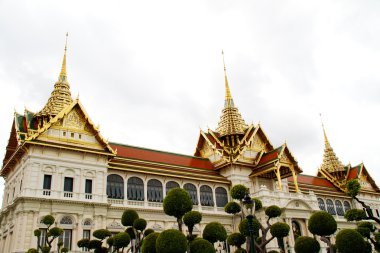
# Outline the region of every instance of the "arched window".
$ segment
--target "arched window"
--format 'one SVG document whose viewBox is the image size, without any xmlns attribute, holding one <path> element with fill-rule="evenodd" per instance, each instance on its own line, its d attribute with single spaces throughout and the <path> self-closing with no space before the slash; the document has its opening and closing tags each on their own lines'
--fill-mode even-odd
<svg viewBox="0 0 380 253">
<path fill-rule="evenodd" d="M 331 215 L 335 215 L 336 213 L 334 206 L 334 204 L 332 200 L 331 199 L 327 199 L 326 201 L 327 207 L 327 212 L 331 214 Z"/>
<path fill-rule="evenodd" d="M 337 200 L 335 201 L 336 211 L 339 216 L 344 216 L 344 212 L 343 207 L 341 201 Z"/>
<path fill-rule="evenodd" d="M 197 190 L 195 186 L 192 184 L 188 183 L 184 185 L 184 189 L 189 192 L 190 195 L 192 199 L 192 201 L 194 205 L 198 205 Z"/>
<path fill-rule="evenodd" d="M 176 188 L 180 188 L 180 186 L 177 182 L 173 181 L 170 181 L 166 183 L 166 193 L 170 190 Z"/>
<path fill-rule="evenodd" d="M 128 179 L 127 186 L 127 196 L 128 200 L 133 200 L 144 201 L 144 185 L 143 180 L 137 177 L 132 177 Z"/>
<path fill-rule="evenodd" d="M 92 226 L 92 220 L 88 218 L 83 221 L 83 226 Z"/>
<path fill-rule="evenodd" d="M 213 193 L 211 187 L 204 185 L 200 187 L 200 201 L 202 206 L 214 206 Z"/>
<path fill-rule="evenodd" d="M 69 216 L 65 216 L 61 218 L 60 223 L 61 224 L 68 225 L 72 225 L 73 223 L 73 221 L 71 217 Z"/>
<path fill-rule="evenodd" d="M 124 181 L 122 177 L 118 175 L 115 174 L 111 174 L 107 176 L 107 194 L 108 198 L 117 199 L 124 199 Z"/>
<path fill-rule="evenodd" d="M 346 212 L 351 209 L 351 206 L 349 202 L 348 201 L 344 201 L 343 203 L 345 212 Z"/>
<path fill-rule="evenodd" d="M 302 235 L 301 230 L 301 228 L 298 222 L 296 221 L 292 221 L 292 227 L 293 235 L 295 240 L 300 236 Z"/>
<path fill-rule="evenodd" d="M 148 201 L 155 202 L 162 202 L 163 200 L 163 191 L 162 184 L 159 180 L 153 179 L 152 179 L 148 181 L 147 188 L 147 195 Z"/>
<path fill-rule="evenodd" d="M 227 204 L 228 200 L 227 193 L 226 189 L 222 187 L 217 187 L 215 191 L 216 199 L 217 208 L 218 207 L 223 207 Z"/>
<path fill-rule="evenodd" d="M 319 198 L 318 199 L 318 203 L 320 210 L 325 211 L 326 211 L 325 203 L 323 199 Z"/>
</svg>

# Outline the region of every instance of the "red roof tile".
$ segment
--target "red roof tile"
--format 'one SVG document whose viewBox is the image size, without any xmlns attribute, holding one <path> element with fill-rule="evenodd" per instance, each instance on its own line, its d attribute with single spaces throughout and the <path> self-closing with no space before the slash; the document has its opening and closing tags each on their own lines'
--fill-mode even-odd
<svg viewBox="0 0 380 253">
<path fill-rule="evenodd" d="M 117 157 L 133 159 L 154 162 L 175 165 L 196 168 L 203 169 L 212 170 L 214 169 L 210 161 L 207 159 L 195 157 L 183 155 L 166 152 L 136 147 L 119 144 L 114 143 L 110 143 L 111 148 L 117 151 Z"/>
<path fill-rule="evenodd" d="M 358 176 L 358 171 L 359 167 L 353 167 L 355 168 L 351 168 L 348 175 L 347 180 L 356 179 Z"/>
<path fill-rule="evenodd" d="M 318 177 L 302 175 L 300 173 L 297 177 L 297 181 L 298 183 L 307 184 L 311 185 L 324 187 L 335 188 L 333 184 L 327 180 L 328 179 Z M 293 177 L 289 177 L 288 180 L 288 181 L 293 182 Z"/>
</svg>

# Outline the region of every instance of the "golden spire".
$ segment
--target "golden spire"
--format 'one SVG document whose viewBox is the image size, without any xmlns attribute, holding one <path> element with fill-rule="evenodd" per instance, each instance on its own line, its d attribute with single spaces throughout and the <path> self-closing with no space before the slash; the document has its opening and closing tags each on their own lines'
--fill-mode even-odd
<svg viewBox="0 0 380 253">
<path fill-rule="evenodd" d="M 324 137 L 325 145 L 324 153 L 323 158 L 323 162 L 321 166 L 321 169 L 323 169 L 331 173 L 338 172 L 344 172 L 345 170 L 344 166 L 338 158 L 332 148 L 328 140 L 324 125 L 321 116 L 321 120 Z"/>
<path fill-rule="evenodd" d="M 243 134 L 248 127 L 238 110 L 238 108 L 234 106 L 233 98 L 232 98 L 228 83 L 224 58 L 224 52 L 222 51 L 224 69 L 225 83 L 225 103 L 223 111 L 222 109 L 222 114 L 220 118 L 216 132 L 218 132 L 220 136 Z"/>
<path fill-rule="evenodd" d="M 66 39 L 64 53 L 61 70 L 59 76 L 58 81 L 55 83 L 54 88 L 48 101 L 44 107 L 36 116 L 55 116 L 67 106 L 73 102 L 70 90 L 70 86 L 67 80 L 66 64 L 67 42 L 68 33 L 66 33 Z"/>
</svg>

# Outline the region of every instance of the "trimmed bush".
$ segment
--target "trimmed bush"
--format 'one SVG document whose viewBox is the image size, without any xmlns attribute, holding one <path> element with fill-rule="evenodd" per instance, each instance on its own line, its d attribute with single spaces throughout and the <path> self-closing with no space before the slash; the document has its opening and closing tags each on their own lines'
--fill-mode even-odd
<svg viewBox="0 0 380 253">
<path fill-rule="evenodd" d="M 94 253 L 108 253 L 108 249 L 104 247 L 101 247 L 96 249 L 95 248 Z"/>
<path fill-rule="evenodd" d="M 102 242 L 98 240 L 94 239 L 95 240 L 90 240 L 88 247 L 90 249 L 94 249 L 101 248 L 102 244 Z"/>
<path fill-rule="evenodd" d="M 340 253 L 352 253 L 363 252 L 363 250 L 365 246 L 364 239 L 361 235 L 360 233 L 353 229 L 343 229 L 337 234 L 336 239 L 336 244 L 337 248 Z"/>
<path fill-rule="evenodd" d="M 252 201 L 256 202 L 255 203 L 255 210 L 257 211 L 261 209 L 263 205 L 262 206 L 262 201 L 261 200 L 256 198 L 252 198 Z"/>
<path fill-rule="evenodd" d="M 174 229 L 168 229 L 170 230 L 166 230 L 159 234 L 156 241 L 156 252 L 159 253 L 185 253 L 187 249 L 187 241 L 186 236 L 179 231 Z M 180 188 L 176 188 L 171 190 L 172 193 L 175 190 Z"/>
<path fill-rule="evenodd" d="M 147 224 L 147 221 L 145 219 L 139 218 L 135 220 L 134 219 L 133 226 L 136 230 L 142 231 L 146 228 Z"/>
<path fill-rule="evenodd" d="M 350 209 L 344 214 L 344 218 L 348 220 L 346 221 L 358 221 L 362 220 L 366 218 L 366 214 L 364 210 L 360 209 Z"/>
<path fill-rule="evenodd" d="M 190 243 L 190 252 L 193 253 L 215 253 L 215 249 L 213 245 L 213 244 L 206 240 L 201 238 L 197 238 Z"/>
<path fill-rule="evenodd" d="M 89 244 L 90 240 L 88 239 L 82 239 L 77 242 L 77 246 L 80 248 L 88 248 L 89 246 Z"/>
<path fill-rule="evenodd" d="M 125 247 L 127 247 L 129 245 L 130 241 L 131 240 L 129 234 L 125 232 L 119 232 L 119 233 L 113 236 L 113 246 L 118 249 Z"/>
<path fill-rule="evenodd" d="M 144 238 L 142 245 L 142 253 L 156 253 L 156 241 L 159 235 L 160 234 L 156 232 L 152 232 L 154 233 L 151 233 Z"/>
<path fill-rule="evenodd" d="M 242 220 L 239 225 L 239 229 L 240 233 L 244 235 L 245 236 L 249 236 L 249 232 L 248 221 L 246 218 Z M 253 233 L 257 238 L 259 234 L 260 225 L 259 221 L 255 218 L 253 220 Z"/>
<path fill-rule="evenodd" d="M 300 236 L 296 239 L 295 244 L 295 252 L 298 253 L 318 253 L 320 250 L 320 246 L 318 242 L 318 241 L 311 237 L 304 236 Z"/>
<path fill-rule="evenodd" d="M 64 247 L 64 248 L 61 249 L 61 252 L 64 253 L 70 252 L 69 251 L 69 249 Z"/>
<path fill-rule="evenodd" d="M 238 200 L 242 200 L 245 196 L 248 191 L 248 188 L 245 186 L 241 184 L 237 184 L 231 188 L 230 193 L 232 198 Z"/>
<path fill-rule="evenodd" d="M 39 229 L 35 229 L 34 232 L 34 236 L 39 237 L 41 236 L 41 231 Z"/>
<path fill-rule="evenodd" d="M 242 248 L 238 248 L 234 253 L 247 253 L 247 251 L 246 250 Z"/>
<path fill-rule="evenodd" d="M 146 229 L 144 232 L 144 235 L 145 237 L 149 235 L 150 234 L 156 232 L 154 230 L 149 228 L 150 229 Z"/>
<path fill-rule="evenodd" d="M 289 225 L 283 222 L 277 222 L 273 224 L 272 224 L 270 228 L 271 235 L 277 238 L 282 238 L 288 236 L 290 229 Z"/>
<path fill-rule="evenodd" d="M 107 237 L 108 237 L 112 236 L 111 232 L 109 230 L 105 229 L 98 229 L 93 232 L 93 236 L 98 239 L 103 240 Z"/>
<path fill-rule="evenodd" d="M 229 202 L 224 206 L 224 211 L 227 213 L 232 214 L 236 214 L 240 212 L 241 210 L 241 208 L 239 204 L 233 201 Z"/>
<path fill-rule="evenodd" d="M 371 234 L 371 231 L 366 227 L 358 227 L 357 226 L 356 231 L 359 233 L 364 237 L 366 238 L 370 238 Z"/>
<path fill-rule="evenodd" d="M 123 226 L 133 226 L 134 221 L 139 218 L 139 217 L 138 213 L 134 210 L 128 209 L 129 210 L 125 210 L 122 215 L 121 222 Z"/>
<path fill-rule="evenodd" d="M 50 250 L 51 248 L 47 246 L 43 247 L 42 246 L 41 251 L 43 253 L 50 253 Z"/>
<path fill-rule="evenodd" d="M 27 253 L 38 253 L 38 250 L 33 248 L 29 248 L 31 249 L 28 249 Z"/>
<path fill-rule="evenodd" d="M 196 224 L 200 223 L 202 219 L 202 214 L 200 212 L 196 211 L 188 211 L 183 217 L 184 224 L 188 227 L 189 231 L 193 232 L 192 231 L 195 225 Z"/>
<path fill-rule="evenodd" d="M 58 227 L 54 227 L 50 229 L 47 234 L 48 237 L 52 236 L 53 237 L 57 237 L 61 235 L 62 233 L 63 235 L 63 229 L 62 229 Z"/>
<path fill-rule="evenodd" d="M 222 224 L 218 222 L 209 222 L 205 227 L 203 231 L 203 235 L 202 237 L 212 243 L 214 243 L 218 241 L 225 241 L 227 237 L 227 233 L 226 230 Z"/>
<path fill-rule="evenodd" d="M 311 233 L 315 235 L 326 236 L 333 234 L 337 229 L 337 224 L 333 216 L 330 214 L 324 211 L 318 211 L 311 215 L 308 225 L 308 229 Z"/>
<path fill-rule="evenodd" d="M 349 180 L 346 185 L 347 193 L 350 197 L 353 197 L 357 196 L 361 188 L 361 186 L 358 180 L 356 179 L 352 179 L 354 180 Z"/>
<path fill-rule="evenodd" d="M 127 233 L 128 233 L 131 239 L 135 239 L 136 238 L 135 231 L 133 227 L 129 227 L 124 231 Z"/>
<path fill-rule="evenodd" d="M 282 212 L 281 208 L 276 205 L 274 205 L 267 207 L 265 210 L 265 214 L 270 218 L 278 217 L 280 216 Z"/>
<path fill-rule="evenodd" d="M 41 222 L 46 225 L 49 226 L 53 224 L 54 224 L 55 218 L 51 215 L 47 215 L 42 218 Z"/>
<path fill-rule="evenodd" d="M 370 242 L 366 241 L 364 241 L 365 245 L 363 249 L 363 253 L 372 253 L 372 244 Z"/>
<path fill-rule="evenodd" d="M 363 227 L 367 228 L 370 232 L 375 232 L 376 230 L 376 226 L 372 223 L 368 221 L 361 221 L 363 222 L 359 222 L 357 226 L 358 227 Z"/>
<path fill-rule="evenodd" d="M 110 237 L 108 238 L 107 238 L 106 242 L 109 246 L 113 246 L 114 244 L 114 237 Z"/>
<path fill-rule="evenodd" d="M 192 210 L 193 206 L 192 200 L 189 193 L 185 190 L 181 188 L 174 188 L 169 191 L 166 196 L 163 203 L 163 207 L 164 211 L 167 215 L 176 217 L 177 219 L 181 219 L 185 213 L 186 213 Z"/>
<path fill-rule="evenodd" d="M 246 237 L 240 233 L 232 233 L 234 234 L 230 234 L 227 238 L 227 241 L 229 245 L 231 245 L 235 246 L 239 248 L 241 248 L 241 245 L 245 243 L 246 241 Z"/>
</svg>

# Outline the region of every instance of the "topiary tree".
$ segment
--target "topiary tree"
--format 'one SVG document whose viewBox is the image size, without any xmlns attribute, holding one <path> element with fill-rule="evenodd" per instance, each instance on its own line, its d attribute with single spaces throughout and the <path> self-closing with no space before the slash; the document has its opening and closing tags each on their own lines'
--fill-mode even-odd
<svg viewBox="0 0 380 253">
<path fill-rule="evenodd" d="M 112 252 L 119 252 L 120 248 L 122 253 L 124 250 L 129 244 L 131 240 L 129 234 L 125 232 L 120 232 L 112 237 L 113 239 L 112 246 L 114 247 L 114 251 Z"/>
<path fill-rule="evenodd" d="M 370 206 L 365 203 L 365 202 L 358 199 L 358 195 L 361 189 L 361 185 L 358 179 L 352 179 L 354 180 L 349 180 L 346 184 L 346 194 L 355 200 L 362 205 L 362 207 L 366 210 L 366 214 L 360 216 L 356 216 L 356 218 L 361 220 L 365 219 L 368 220 L 372 220 L 379 224 L 380 224 L 380 220 L 379 218 L 374 216 Z M 361 210 L 359 209 L 351 209 L 354 210 Z"/>
<path fill-rule="evenodd" d="M 193 253 L 215 253 L 215 249 L 212 243 L 202 238 L 197 238 L 190 242 L 190 252 Z"/>
<path fill-rule="evenodd" d="M 181 232 L 177 230 L 173 229 L 169 229 L 162 232 L 161 232 L 157 238 L 156 243 L 156 252 L 159 253 L 185 253 L 187 249 L 187 240 L 185 235 Z M 179 188 L 174 188 L 177 189 Z"/>
<path fill-rule="evenodd" d="M 34 248 L 30 248 L 32 249 L 28 249 L 27 253 L 38 253 L 38 250 Z"/>
<path fill-rule="evenodd" d="M 156 253 L 156 241 L 159 235 L 159 233 L 155 232 L 151 233 L 149 233 L 144 239 L 142 245 L 142 253 Z"/>
<path fill-rule="evenodd" d="M 353 229 L 343 229 L 337 234 L 336 239 L 336 245 L 339 252 L 340 253 L 351 253 L 364 252 L 363 249 L 365 249 L 365 243 L 364 239 L 360 233 Z"/>
<path fill-rule="evenodd" d="M 203 238 L 210 242 L 210 243 L 214 243 L 218 241 L 225 241 L 227 237 L 227 233 L 226 230 L 222 224 L 218 222 L 209 222 L 205 227 L 202 234 Z"/>
<path fill-rule="evenodd" d="M 312 234 L 321 236 L 320 237 L 321 241 L 325 242 L 328 245 L 330 253 L 334 253 L 332 245 L 330 240 L 328 236 L 332 235 L 337 229 L 337 223 L 332 215 L 324 211 L 318 211 L 311 215 L 308 225 L 308 229 Z"/>
<path fill-rule="evenodd" d="M 63 229 L 62 229 L 58 227 L 51 227 L 54 223 L 55 222 L 55 218 L 51 215 L 46 215 L 41 219 L 41 223 L 42 223 L 47 226 L 46 231 L 46 235 L 45 240 L 42 245 L 40 245 L 40 241 L 41 231 L 38 229 L 34 230 L 34 234 L 37 238 L 38 246 L 37 244 L 37 249 L 29 249 L 32 250 L 40 250 L 43 252 L 49 253 L 52 247 L 53 241 L 61 235 L 63 234 Z M 58 243 L 58 253 L 60 252 L 60 247 L 61 247 L 60 243 Z"/>
<path fill-rule="evenodd" d="M 239 233 L 235 233 L 231 234 L 227 237 L 227 241 L 229 245 L 235 246 L 239 249 L 241 248 L 241 244 L 242 245 L 246 242 L 246 238 L 243 234 Z"/>
<path fill-rule="evenodd" d="M 283 239 L 284 237 L 288 236 L 290 229 L 289 225 L 283 222 L 276 222 L 270 226 L 270 231 L 273 237 L 277 238 L 278 244 L 282 251 L 284 252 L 285 250 Z M 281 212 L 280 213 L 281 215 Z"/>
<path fill-rule="evenodd" d="M 183 221 L 188 228 L 189 234 L 189 239 L 190 241 L 193 240 L 193 236 L 192 232 L 195 225 L 200 223 L 202 219 L 202 215 L 200 212 L 196 211 L 188 211 L 183 217 Z"/>
<path fill-rule="evenodd" d="M 182 231 L 182 226 L 183 222 L 182 217 L 188 212 L 192 210 L 193 206 L 192 200 L 190 194 L 185 190 L 181 188 L 176 188 L 169 190 L 163 202 L 163 208 L 165 213 L 170 216 L 174 216 L 177 220 L 179 230 Z"/>
<path fill-rule="evenodd" d="M 317 240 L 311 237 L 304 236 L 300 236 L 296 239 L 295 243 L 295 247 L 294 248 L 296 253 L 318 253 L 320 250 L 320 246 Z"/>
</svg>

